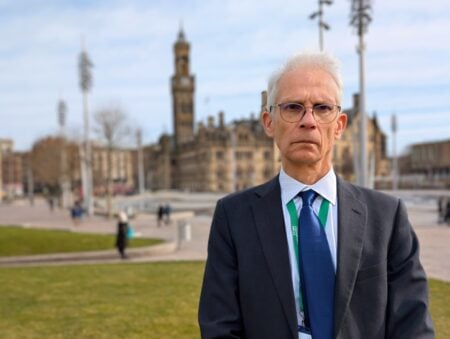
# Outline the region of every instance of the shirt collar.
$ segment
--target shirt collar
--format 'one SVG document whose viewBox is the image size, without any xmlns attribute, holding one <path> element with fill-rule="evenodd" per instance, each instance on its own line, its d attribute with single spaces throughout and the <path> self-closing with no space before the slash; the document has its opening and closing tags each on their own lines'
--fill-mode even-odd
<svg viewBox="0 0 450 339">
<path fill-rule="evenodd" d="M 312 189 L 324 198 L 328 200 L 333 205 L 335 205 L 337 200 L 337 188 L 336 176 L 332 167 L 327 174 L 314 184 L 312 185 L 307 185 L 291 177 L 281 167 L 279 178 L 280 185 L 281 189 L 282 201 L 284 205 L 297 196 L 298 193 L 308 188 Z"/>
</svg>

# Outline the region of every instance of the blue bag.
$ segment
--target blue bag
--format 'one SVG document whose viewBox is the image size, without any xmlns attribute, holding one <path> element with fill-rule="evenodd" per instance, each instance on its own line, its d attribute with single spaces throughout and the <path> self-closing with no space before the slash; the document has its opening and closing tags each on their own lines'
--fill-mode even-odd
<svg viewBox="0 0 450 339">
<path fill-rule="evenodd" d="M 133 229 L 130 225 L 128 225 L 127 234 L 127 238 L 130 239 L 134 238 L 135 234 L 134 230 Z"/>
</svg>

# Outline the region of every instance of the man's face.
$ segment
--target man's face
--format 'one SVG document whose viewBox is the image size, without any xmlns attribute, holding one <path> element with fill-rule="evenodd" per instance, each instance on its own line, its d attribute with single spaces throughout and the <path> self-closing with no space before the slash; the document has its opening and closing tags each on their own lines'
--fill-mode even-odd
<svg viewBox="0 0 450 339">
<path fill-rule="evenodd" d="M 334 80 L 327 72 L 317 69 L 300 68 L 285 73 L 279 80 L 276 104 L 289 102 L 300 103 L 309 108 L 300 121 L 293 123 L 284 121 L 281 117 L 279 108 L 273 109 L 271 113 L 263 112 L 263 122 L 266 133 L 269 137 L 273 137 L 279 148 L 284 169 L 289 174 L 308 167 L 314 169 L 319 175 L 325 175 L 331 167 L 332 149 L 336 139 L 340 138 L 346 125 L 346 115 L 342 113 L 332 122 L 326 124 L 316 122 L 310 107 L 316 104 L 324 103 L 337 105 L 338 87 Z"/>
</svg>

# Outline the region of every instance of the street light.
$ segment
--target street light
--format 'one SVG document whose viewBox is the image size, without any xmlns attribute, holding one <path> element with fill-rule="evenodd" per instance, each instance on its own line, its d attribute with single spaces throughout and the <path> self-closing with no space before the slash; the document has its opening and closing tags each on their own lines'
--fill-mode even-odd
<svg viewBox="0 0 450 339">
<path fill-rule="evenodd" d="M 359 170 L 357 174 L 358 184 L 364 187 L 368 187 L 368 172 L 367 149 L 367 129 L 365 109 L 365 91 L 364 68 L 364 51 L 365 47 L 364 40 L 364 35 L 367 31 L 368 25 L 372 21 L 371 14 L 372 11 L 371 6 L 371 0 L 352 0 L 351 13 L 351 19 L 350 24 L 356 28 L 359 39 L 359 43 L 357 47 L 357 51 L 359 55 L 360 92 L 359 99 L 360 129 L 360 153 Z"/>
<path fill-rule="evenodd" d="M 392 189 L 397 191 L 398 187 L 398 183 L 399 179 L 398 172 L 398 160 L 396 147 L 397 129 L 398 125 L 397 124 L 397 119 L 395 114 L 393 114 L 391 120 L 392 142 L 392 160 L 393 158 L 392 167 Z"/>
<path fill-rule="evenodd" d="M 234 122 L 229 126 L 230 136 L 230 160 L 229 158 L 230 163 L 231 185 L 231 190 L 232 192 L 236 192 L 237 188 L 237 173 L 236 175 L 237 167 L 237 161 L 236 157 L 237 145 L 237 124 L 238 123 Z"/>
<path fill-rule="evenodd" d="M 66 145 L 65 128 L 66 122 L 67 106 L 64 100 L 59 100 L 57 107 L 57 111 L 58 121 L 60 126 L 61 148 L 61 175 L 60 179 L 61 191 L 61 207 L 65 208 L 71 206 L 70 181 L 67 174 L 67 154 Z"/>
<path fill-rule="evenodd" d="M 82 50 L 79 56 L 79 60 L 78 67 L 79 65 L 80 88 L 83 95 L 84 129 L 84 146 L 82 162 L 82 176 L 83 192 L 85 205 L 88 215 L 92 215 L 93 211 L 93 204 L 92 197 L 93 191 L 92 184 L 93 180 L 92 175 L 92 160 L 91 147 L 89 133 L 89 122 L 88 99 L 88 94 L 92 87 L 92 76 L 91 69 L 93 65 L 87 53 L 84 49 L 83 42 L 82 44 Z"/>
<path fill-rule="evenodd" d="M 143 159 L 142 138 L 142 131 L 139 127 L 136 132 L 136 138 L 138 150 L 137 152 L 138 168 L 138 188 L 139 194 L 143 194 L 145 192 L 144 175 L 144 164 Z"/>
<path fill-rule="evenodd" d="M 64 136 L 64 129 L 66 120 L 67 106 L 64 100 L 60 100 L 57 107 L 58 117 L 58 122 L 60 126 L 61 130 L 61 136 Z"/>
<path fill-rule="evenodd" d="M 319 43 L 320 51 L 323 51 L 323 30 L 329 30 L 330 26 L 326 23 L 323 20 L 323 5 L 330 5 L 334 2 L 331 0 L 318 0 L 318 3 L 319 7 L 318 11 L 312 13 L 309 17 L 312 21 L 313 20 L 318 17 L 319 33 Z"/>
</svg>

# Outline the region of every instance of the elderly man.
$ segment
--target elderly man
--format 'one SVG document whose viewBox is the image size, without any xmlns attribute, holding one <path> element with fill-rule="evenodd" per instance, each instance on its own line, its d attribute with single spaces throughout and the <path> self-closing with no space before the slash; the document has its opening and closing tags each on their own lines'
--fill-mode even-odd
<svg viewBox="0 0 450 339">
<path fill-rule="evenodd" d="M 274 139 L 280 151 L 282 167 L 278 176 L 263 185 L 226 197 L 218 202 L 213 219 L 208 247 L 208 254 L 199 308 L 199 322 L 203 338 L 253 338 L 258 339 L 311 338 L 315 339 L 434 338 L 433 329 L 428 309 L 428 293 L 427 280 L 419 259 L 418 242 L 409 222 L 403 203 L 395 198 L 345 182 L 335 174 L 332 164 L 333 145 L 346 128 L 347 117 L 341 110 L 342 83 L 336 59 L 325 53 L 303 53 L 293 57 L 269 79 L 267 111 L 263 113 L 262 120 L 266 134 Z"/>
</svg>

